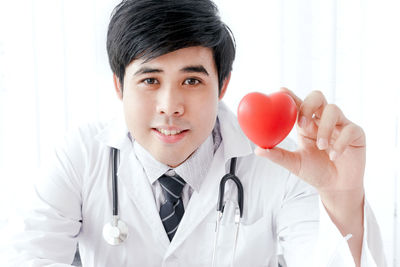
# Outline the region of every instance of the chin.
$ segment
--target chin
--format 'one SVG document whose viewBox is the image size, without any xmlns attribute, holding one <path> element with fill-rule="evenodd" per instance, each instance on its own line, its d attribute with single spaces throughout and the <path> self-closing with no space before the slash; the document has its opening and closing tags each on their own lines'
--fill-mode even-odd
<svg viewBox="0 0 400 267">
<path fill-rule="evenodd" d="M 172 168 L 175 168 L 182 164 L 186 159 L 186 158 L 182 160 L 179 160 L 171 161 L 171 159 L 170 159 L 166 161 L 165 161 L 164 165 L 165 164 Z"/>
<path fill-rule="evenodd" d="M 172 158 L 170 153 L 164 157 L 160 158 L 159 161 L 164 164 L 169 166 L 169 167 L 173 168 L 177 167 L 183 163 L 191 154 L 190 154 L 186 157 Z"/>
</svg>

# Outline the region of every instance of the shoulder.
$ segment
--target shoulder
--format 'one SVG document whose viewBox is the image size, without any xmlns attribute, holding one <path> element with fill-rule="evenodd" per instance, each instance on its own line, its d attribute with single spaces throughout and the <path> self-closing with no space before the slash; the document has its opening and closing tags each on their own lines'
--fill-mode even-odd
<svg viewBox="0 0 400 267">
<path fill-rule="evenodd" d="M 77 153 L 82 154 L 82 152 L 88 152 L 93 149 L 100 146 L 100 142 L 95 138 L 101 133 L 102 133 L 107 126 L 107 122 L 91 122 L 79 126 L 72 129 L 66 132 L 62 141 L 57 148 L 58 151 L 63 151 L 68 153 L 77 154 Z"/>
<path fill-rule="evenodd" d="M 91 165 L 91 162 L 97 162 L 99 159 L 108 155 L 110 145 L 106 142 L 110 139 L 112 139 L 116 132 L 121 133 L 114 125 L 115 123 L 113 119 L 108 121 L 96 121 L 83 124 L 68 130 L 60 142 L 56 145 L 55 152 L 56 156 L 55 158 L 60 164 L 73 167 L 80 171 L 81 171 Z"/>
</svg>

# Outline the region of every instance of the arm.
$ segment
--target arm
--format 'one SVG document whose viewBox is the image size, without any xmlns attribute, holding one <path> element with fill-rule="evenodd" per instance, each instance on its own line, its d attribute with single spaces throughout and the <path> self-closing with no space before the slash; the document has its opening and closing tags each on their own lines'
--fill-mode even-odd
<svg viewBox="0 0 400 267">
<path fill-rule="evenodd" d="M 17 253 L 14 266 L 46 266 L 54 264 L 57 266 L 68 266 L 72 263 L 76 248 L 77 240 L 81 225 L 81 201 L 80 186 L 81 180 L 76 170 L 80 168 L 75 163 L 82 158 L 70 153 L 77 151 L 67 140 L 67 144 L 56 152 L 55 160 L 49 172 L 35 185 L 35 199 L 32 211 L 25 220 L 24 227 L 24 231 L 17 236 L 14 243 L 14 248 Z"/>
<path fill-rule="evenodd" d="M 293 152 L 278 148 L 266 150 L 257 149 L 256 154 L 266 157 L 281 165 L 300 178 L 317 189 L 325 211 L 330 219 L 343 236 L 352 235 L 348 243 L 355 265 L 360 267 L 363 246 L 364 222 L 364 193 L 363 180 L 365 165 L 365 134 L 361 128 L 347 119 L 337 106 L 328 104 L 321 92 L 313 92 L 303 101 L 287 89 L 283 88 L 295 100 L 299 112 L 298 117 L 298 130 L 299 146 L 298 150 Z"/>
<path fill-rule="evenodd" d="M 314 251 L 313 263 L 312 266 L 354 266 L 354 261 L 348 244 L 352 237 L 352 236 L 348 234 L 344 236 L 339 230 L 333 222 L 327 212 L 322 201 L 319 201 L 320 205 L 320 224 L 318 238 Z M 360 264 L 361 266 L 378 267 L 383 267 L 387 266 L 386 262 L 379 228 L 371 209 L 365 200 L 363 223 L 364 226 Z"/>
</svg>

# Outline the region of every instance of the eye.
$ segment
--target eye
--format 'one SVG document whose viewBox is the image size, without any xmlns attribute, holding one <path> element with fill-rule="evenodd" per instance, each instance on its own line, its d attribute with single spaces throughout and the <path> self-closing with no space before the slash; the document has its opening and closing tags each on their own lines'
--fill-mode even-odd
<svg viewBox="0 0 400 267">
<path fill-rule="evenodd" d="M 189 78 L 185 80 L 184 83 L 184 84 L 189 85 L 196 85 L 200 83 L 202 83 L 197 79 L 193 78 Z"/>
<path fill-rule="evenodd" d="M 141 81 L 144 83 L 150 85 L 157 84 L 159 83 L 158 80 L 157 80 L 154 78 L 147 78 Z"/>
</svg>

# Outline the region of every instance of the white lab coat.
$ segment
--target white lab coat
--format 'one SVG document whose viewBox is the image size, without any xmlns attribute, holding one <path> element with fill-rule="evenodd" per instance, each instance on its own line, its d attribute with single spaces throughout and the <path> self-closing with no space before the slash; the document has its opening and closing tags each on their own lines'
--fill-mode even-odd
<svg viewBox="0 0 400 267">
<path fill-rule="evenodd" d="M 125 124 L 118 120 L 108 124 L 99 124 L 83 127 L 67 138 L 64 145 L 57 151 L 54 164 L 50 171 L 36 187 L 37 199 L 33 213 L 26 219 L 24 232 L 16 238 L 15 247 L 19 254 L 15 266 L 69 266 L 72 262 L 77 242 L 79 242 L 81 259 L 84 267 L 153 266 L 210 266 L 215 232 L 216 207 L 219 181 L 228 171 L 231 157 L 238 157 L 237 174 L 244 186 L 244 216 L 238 238 L 238 244 L 234 266 L 278 266 L 278 258 L 283 266 L 353 266 L 351 254 L 346 242 L 321 206 L 316 191 L 281 167 L 252 153 L 254 147 L 241 132 L 235 116 L 220 102 L 219 119 L 223 141 L 215 154 L 209 171 L 202 184 L 199 192 L 193 192 L 179 227 L 171 243 L 168 239 L 160 219 L 151 187 L 141 165 L 136 158 Z M 126 241 L 118 246 L 111 246 L 104 241 L 102 235 L 103 226 L 112 219 L 111 171 L 110 146 L 120 149 L 120 164 L 118 169 L 119 189 L 119 206 L 120 218 L 129 226 L 129 235 Z M 228 183 L 225 192 L 226 206 L 218 243 L 217 266 L 230 266 L 235 230 L 233 221 L 237 190 Z M 363 250 L 363 266 L 385 266 L 381 244 L 379 230 L 370 209 L 365 207 L 365 234 Z"/>
</svg>

